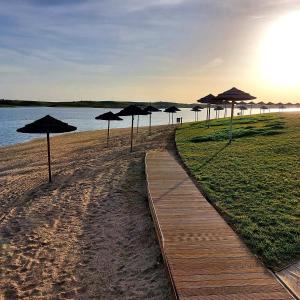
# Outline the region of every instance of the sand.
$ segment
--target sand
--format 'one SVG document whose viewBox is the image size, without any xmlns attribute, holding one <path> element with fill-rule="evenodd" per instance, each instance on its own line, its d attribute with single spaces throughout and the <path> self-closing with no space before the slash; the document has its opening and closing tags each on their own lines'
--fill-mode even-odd
<svg viewBox="0 0 300 300">
<path fill-rule="evenodd" d="M 99 131 L 68 134 L 52 138 L 53 184 L 47 184 L 47 157 L 45 138 L 18 145 L 0 149 L 0 299 L 138 299 L 172 299 L 171 285 L 166 274 L 148 205 L 144 168 L 144 159 L 145 151 L 151 149 L 173 149 L 174 131 L 171 127 L 162 126 L 153 128 L 153 135 L 149 138 L 147 129 L 141 129 L 135 142 L 134 153 L 129 154 L 129 129 L 113 129 L 111 148 L 107 149 L 105 143 L 106 131 Z"/>
</svg>

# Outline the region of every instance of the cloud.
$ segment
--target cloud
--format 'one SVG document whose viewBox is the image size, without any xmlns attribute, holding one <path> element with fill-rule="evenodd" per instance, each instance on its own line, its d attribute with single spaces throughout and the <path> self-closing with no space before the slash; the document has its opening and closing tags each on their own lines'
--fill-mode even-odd
<svg viewBox="0 0 300 300">
<path fill-rule="evenodd" d="M 185 4 L 190 1 L 188 0 L 154 0 L 150 1 L 146 0 L 140 0 L 132 1 L 132 0 L 127 2 L 128 7 L 128 11 L 135 12 L 136 12 L 152 8 L 157 8 L 168 7 L 177 6 L 183 4 Z"/>
<path fill-rule="evenodd" d="M 218 57 L 216 58 L 215 58 L 209 62 L 205 65 L 202 67 L 205 69 L 209 69 L 217 67 L 223 64 L 224 62 L 224 60 L 222 58 Z"/>
</svg>

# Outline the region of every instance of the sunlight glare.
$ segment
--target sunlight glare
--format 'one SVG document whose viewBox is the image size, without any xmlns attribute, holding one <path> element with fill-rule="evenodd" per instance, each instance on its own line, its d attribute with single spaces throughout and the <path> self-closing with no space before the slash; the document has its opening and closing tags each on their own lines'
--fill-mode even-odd
<svg viewBox="0 0 300 300">
<path fill-rule="evenodd" d="M 273 84 L 283 86 L 293 86 L 300 85 L 300 11 L 294 12 L 281 17 L 268 28 L 262 43 L 262 60 L 261 64 L 263 76 L 265 80 Z"/>
</svg>

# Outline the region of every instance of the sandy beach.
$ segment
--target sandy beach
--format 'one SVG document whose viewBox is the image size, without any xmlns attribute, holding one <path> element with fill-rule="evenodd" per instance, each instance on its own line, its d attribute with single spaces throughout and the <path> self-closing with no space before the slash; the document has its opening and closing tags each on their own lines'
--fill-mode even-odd
<svg viewBox="0 0 300 300">
<path fill-rule="evenodd" d="M 106 131 L 85 132 L 57 136 L 51 139 L 53 169 L 53 184 L 47 184 L 47 155 L 45 138 L 18 145 L 0 149 L 0 275 L 0 299 L 172 299 L 171 287 L 163 263 L 148 205 L 144 169 L 144 152 L 151 149 L 173 149 L 173 131 L 170 127 L 162 126 L 152 130 L 153 134 L 149 138 L 147 129 L 141 129 L 135 141 L 134 153 L 129 154 L 129 129 L 112 129 L 111 149 L 106 148 Z"/>
</svg>

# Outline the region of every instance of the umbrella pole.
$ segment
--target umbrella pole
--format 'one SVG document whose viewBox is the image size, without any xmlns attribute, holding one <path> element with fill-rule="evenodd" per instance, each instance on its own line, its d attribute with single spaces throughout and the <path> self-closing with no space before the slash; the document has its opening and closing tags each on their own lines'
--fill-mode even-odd
<svg viewBox="0 0 300 300">
<path fill-rule="evenodd" d="M 169 115 L 169 123 L 168 123 L 170 126 L 170 112 Z"/>
<path fill-rule="evenodd" d="M 51 166 L 50 151 L 50 142 L 49 133 L 47 133 L 47 144 L 48 160 L 48 169 L 49 179 L 49 183 L 53 182 L 52 181 L 51 170 Z"/>
<path fill-rule="evenodd" d="M 134 115 L 132 115 L 132 119 L 131 130 L 131 143 L 130 152 L 134 151 L 133 150 L 133 136 L 134 122 Z"/>
<path fill-rule="evenodd" d="M 107 138 L 107 148 L 109 146 L 109 142 L 110 130 L 110 120 L 108 120 L 108 125 Z"/>
<path fill-rule="evenodd" d="M 211 106 L 209 103 L 208 117 L 208 129 L 210 126 L 210 120 L 211 110 Z"/>
<path fill-rule="evenodd" d="M 150 112 L 149 117 L 149 133 L 151 136 L 151 127 L 152 117 L 151 119 L 152 115 Z"/>
<path fill-rule="evenodd" d="M 172 126 L 174 123 L 174 113 L 172 113 Z"/>
<path fill-rule="evenodd" d="M 206 117 L 206 124 L 208 128 L 208 104 L 206 108 L 206 114 L 207 112 Z"/>
<path fill-rule="evenodd" d="M 234 108 L 234 101 L 232 101 L 231 106 L 231 119 L 230 126 L 229 139 L 229 143 L 231 143 L 233 138 L 232 129 L 233 124 Z"/>
<path fill-rule="evenodd" d="M 139 124 L 139 116 L 138 114 L 137 123 L 137 131 L 136 131 L 138 134 Z"/>
</svg>

